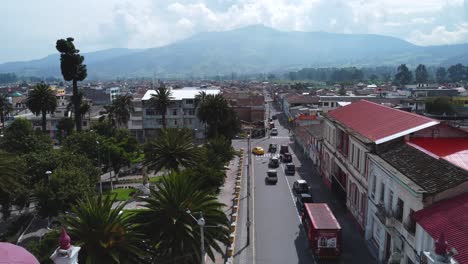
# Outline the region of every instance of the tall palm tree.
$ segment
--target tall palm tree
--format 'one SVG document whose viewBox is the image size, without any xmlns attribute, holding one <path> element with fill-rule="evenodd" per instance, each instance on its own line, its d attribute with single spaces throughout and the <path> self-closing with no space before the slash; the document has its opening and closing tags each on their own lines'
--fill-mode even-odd
<svg viewBox="0 0 468 264">
<path fill-rule="evenodd" d="M 46 114 L 54 112 L 57 106 L 57 101 L 55 93 L 47 84 L 42 83 L 37 85 L 31 90 L 29 92 L 28 96 L 26 100 L 26 105 L 30 111 L 34 113 L 37 116 L 42 114 L 42 131 L 45 132 L 46 130 Z"/>
<path fill-rule="evenodd" d="M 12 105 L 11 104 L 7 98 L 7 96 L 6 94 L 2 94 L 1 96 L 0 94 L 0 121 L 2 124 L 2 133 L 5 126 L 5 115 L 10 114 L 13 109 Z"/>
<path fill-rule="evenodd" d="M 164 168 L 164 169 L 177 171 L 181 167 L 188 167 L 196 164 L 199 156 L 199 148 L 193 144 L 192 132 L 187 129 L 170 128 L 168 129 L 163 129 L 158 136 L 154 140 L 147 143 L 144 149 L 145 155 L 145 159 L 144 163 L 148 168 L 150 170 L 157 172 Z"/>
<path fill-rule="evenodd" d="M 64 223 L 67 228 L 72 239 L 76 240 L 76 244 L 82 247 L 80 254 L 80 263 L 143 263 L 143 258 L 145 255 L 145 251 L 141 249 L 142 242 L 142 236 L 135 229 L 131 215 L 122 213 L 122 211 L 126 203 L 121 203 L 113 209 L 112 206 L 116 202 L 115 197 L 105 196 L 104 198 L 100 196 L 98 197 L 87 197 L 71 208 L 73 213 L 64 217 Z"/>
<path fill-rule="evenodd" d="M 201 259 L 200 247 L 201 236 L 199 227 L 197 223 L 187 211 L 189 209 L 197 218 L 200 211 L 203 214 L 206 224 L 204 231 L 204 238 L 205 250 L 209 257 L 214 261 L 214 251 L 222 253 L 223 251 L 218 242 L 227 244 L 229 231 L 228 227 L 229 223 L 227 218 L 222 209 L 223 204 L 219 203 L 216 197 L 205 191 L 199 190 L 197 181 L 189 179 L 178 173 L 174 173 L 163 177 L 156 185 L 156 189 L 151 189 L 151 196 L 142 200 L 148 203 L 144 206 L 148 209 L 137 211 L 135 218 L 153 246 L 153 249 L 156 253 L 155 259 L 159 263 L 199 263 Z"/>
<path fill-rule="evenodd" d="M 203 101 L 201 101 L 197 114 L 198 118 L 203 122 L 209 126 L 209 134 L 214 137 L 217 137 L 219 128 L 225 120 L 224 120 L 228 114 L 229 108 L 228 104 L 225 98 L 220 94 L 214 95 L 210 94 L 206 95 Z"/>
<path fill-rule="evenodd" d="M 70 37 L 66 39 L 61 39 L 57 40 L 56 44 L 56 48 L 60 53 L 60 61 L 61 71 L 63 76 L 66 81 L 73 81 L 73 94 L 72 99 L 75 110 L 75 121 L 76 129 L 79 133 L 82 129 L 82 116 L 80 111 L 81 101 L 82 98 L 78 95 L 79 92 L 77 84 L 78 81 L 83 81 L 87 76 L 87 69 L 85 64 L 83 64 L 84 60 L 84 57 L 80 55 L 79 50 L 75 48 L 73 43 L 74 39 Z"/>
<path fill-rule="evenodd" d="M 164 85 L 164 83 L 161 83 L 160 87 L 156 90 L 156 94 L 153 94 L 150 100 L 150 102 L 153 107 L 157 113 L 161 115 L 163 129 L 166 129 L 167 124 L 166 123 L 166 119 L 167 109 L 172 99 L 172 94 L 171 90 Z"/>
<path fill-rule="evenodd" d="M 129 94 L 127 94 L 122 96 L 118 96 L 112 103 L 113 113 L 116 120 L 116 122 L 118 126 L 127 124 L 130 118 L 131 113 L 133 113 L 134 109 L 132 101 L 133 97 Z"/>
</svg>

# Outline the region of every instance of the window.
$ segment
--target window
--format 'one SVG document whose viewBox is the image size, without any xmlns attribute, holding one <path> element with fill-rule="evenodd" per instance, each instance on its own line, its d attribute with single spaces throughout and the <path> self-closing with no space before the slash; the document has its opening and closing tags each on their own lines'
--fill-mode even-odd
<svg viewBox="0 0 468 264">
<path fill-rule="evenodd" d="M 323 102 L 323 106 L 329 106 L 329 102 Z"/>
<path fill-rule="evenodd" d="M 162 119 L 157 119 L 157 122 L 160 126 L 162 123 Z"/>
<path fill-rule="evenodd" d="M 361 216 L 364 216 L 365 215 L 366 207 L 366 194 L 364 193 L 362 193 L 361 200 Z"/>
<path fill-rule="evenodd" d="M 177 109 L 173 109 L 172 111 L 172 115 L 177 115 Z"/>
<path fill-rule="evenodd" d="M 383 183 L 381 183 L 380 193 L 380 197 L 379 202 L 382 203 L 384 202 L 385 192 L 385 184 Z"/>
<path fill-rule="evenodd" d="M 409 233 L 414 236 L 416 229 L 416 224 L 414 220 L 413 221 L 413 216 L 414 212 L 411 208 L 410 211 L 408 215 L 405 224 L 404 222 L 404 227 L 408 232 Z"/>
<path fill-rule="evenodd" d="M 389 193 L 388 203 L 388 207 L 391 211 L 392 208 L 393 200 L 393 194 L 394 194 L 392 190 L 390 190 Z"/>
<path fill-rule="evenodd" d="M 359 171 L 360 169 L 360 152 L 361 152 L 359 148 L 355 148 L 357 149 L 356 162 L 356 167 Z"/>
<path fill-rule="evenodd" d="M 177 119 L 174 120 L 174 125 L 175 125 L 179 124 L 177 123 Z"/>
<path fill-rule="evenodd" d="M 195 110 L 193 109 L 189 109 L 188 111 L 188 115 L 193 115 L 191 116 L 195 115 Z"/>
<path fill-rule="evenodd" d="M 396 220 L 399 220 L 397 221 L 402 222 L 403 213 L 404 203 L 402 199 L 398 198 L 397 204 L 395 212 L 395 216 Z"/>
<path fill-rule="evenodd" d="M 192 99 L 186 99 L 185 102 L 187 104 L 193 104 L 194 102 L 194 100 Z"/>
<path fill-rule="evenodd" d="M 146 109 L 146 115 L 151 115 L 149 116 L 154 115 L 155 115 L 155 111 L 152 109 Z"/>
<path fill-rule="evenodd" d="M 376 186 L 377 178 L 378 177 L 374 176 L 372 178 L 372 185 L 371 194 L 371 198 L 374 199 L 375 197 Z"/>
<path fill-rule="evenodd" d="M 347 156 L 348 154 L 349 141 L 349 137 L 345 132 L 340 129 L 338 129 L 337 132 L 337 147 L 340 152 L 344 155 Z"/>
</svg>

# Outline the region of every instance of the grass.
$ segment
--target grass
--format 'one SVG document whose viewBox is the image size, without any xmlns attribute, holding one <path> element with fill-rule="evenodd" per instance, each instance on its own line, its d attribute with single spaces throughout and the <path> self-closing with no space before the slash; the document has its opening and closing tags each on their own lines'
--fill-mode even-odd
<svg viewBox="0 0 468 264">
<path fill-rule="evenodd" d="M 107 195 L 116 195 L 116 200 L 119 201 L 126 201 L 132 198 L 132 195 L 138 190 L 132 189 L 134 188 L 130 188 L 128 189 L 116 189 L 106 194 Z"/>
<path fill-rule="evenodd" d="M 155 177 L 149 178 L 149 182 L 154 184 L 160 181 L 164 176 L 159 176 Z"/>
</svg>

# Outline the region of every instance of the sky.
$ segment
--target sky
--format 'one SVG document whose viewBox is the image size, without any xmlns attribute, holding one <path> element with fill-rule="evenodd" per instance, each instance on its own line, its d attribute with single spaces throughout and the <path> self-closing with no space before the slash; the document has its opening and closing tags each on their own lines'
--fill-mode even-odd
<svg viewBox="0 0 468 264">
<path fill-rule="evenodd" d="M 400 38 L 415 44 L 424 46 L 463 43 L 468 43 L 468 0 L 177 0 L 84 0 L 74 1 L 52 0 L 3 0 L 0 12 L 1 21 L 0 25 L 0 62 L 36 59 L 55 53 L 55 43 L 58 38 L 74 37 L 76 46 L 83 52 L 88 52 L 111 48 L 145 48 L 163 46 L 191 36 L 200 32 L 229 30 L 259 23 L 282 31 L 323 31 L 341 33 L 365 33 L 386 35 Z"/>
</svg>

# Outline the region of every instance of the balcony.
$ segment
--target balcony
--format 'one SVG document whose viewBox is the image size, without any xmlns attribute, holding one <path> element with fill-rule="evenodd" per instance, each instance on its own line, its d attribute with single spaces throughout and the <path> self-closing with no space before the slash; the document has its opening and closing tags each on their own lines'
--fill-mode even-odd
<svg viewBox="0 0 468 264">
<path fill-rule="evenodd" d="M 395 224 L 395 220 L 394 215 L 392 211 L 388 209 L 386 209 L 383 203 L 380 203 L 376 206 L 377 210 L 375 213 L 375 214 L 380 221 L 386 226 L 389 228 L 393 228 Z"/>
</svg>

